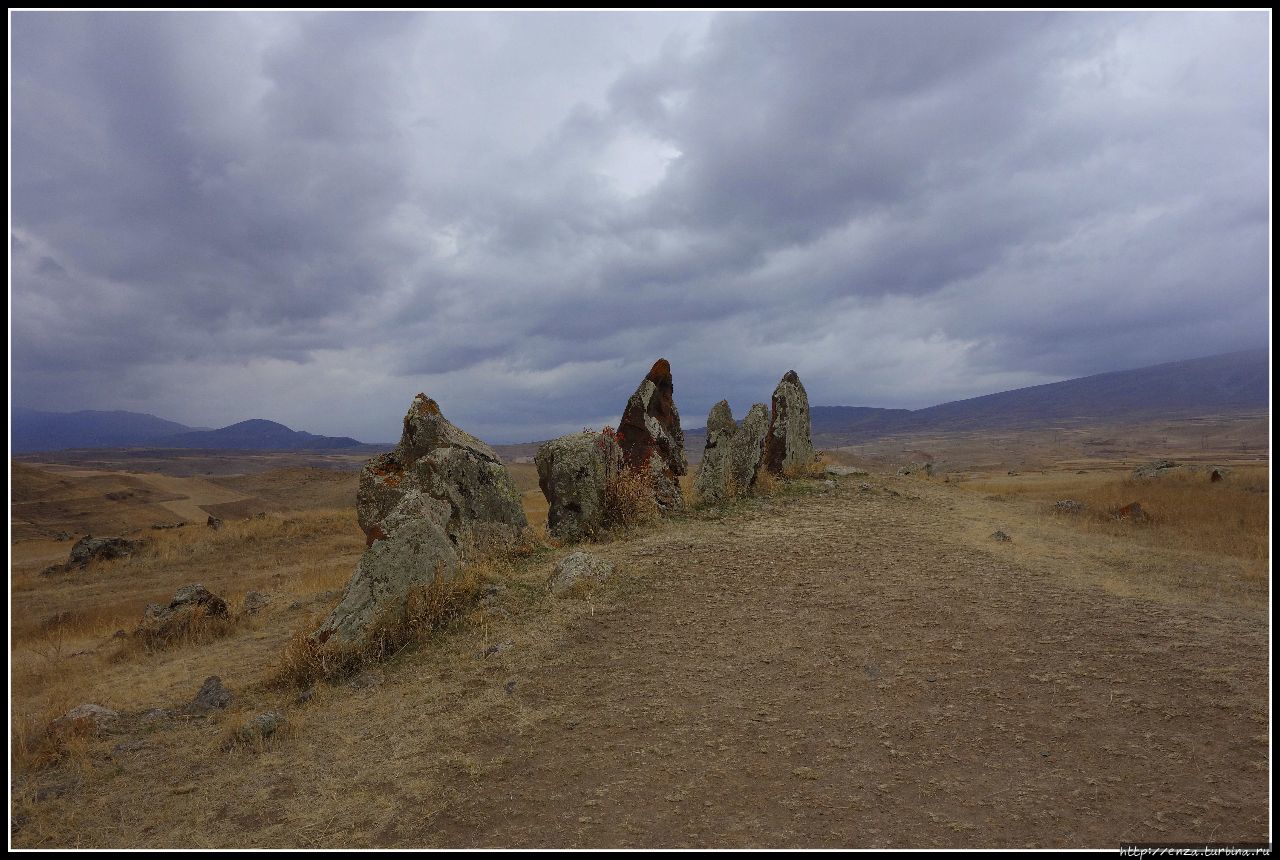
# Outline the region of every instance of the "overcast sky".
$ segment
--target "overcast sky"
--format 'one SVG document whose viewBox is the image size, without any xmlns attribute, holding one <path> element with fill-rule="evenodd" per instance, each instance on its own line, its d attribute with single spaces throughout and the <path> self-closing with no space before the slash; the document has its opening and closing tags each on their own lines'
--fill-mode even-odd
<svg viewBox="0 0 1280 860">
<path fill-rule="evenodd" d="M 263 416 L 312 432 L 393 441 L 413 394 L 425 390 L 455 423 L 493 442 L 527 441 L 617 421 L 627 398 L 656 357 L 669 358 L 685 426 L 702 426 L 713 402 L 727 396 L 738 418 L 794 367 L 814 404 L 916 407 L 1081 375 L 1267 345 L 1269 333 L 1270 12 L 1181 14 L 555 13 L 526 14 L 20 13 L 11 14 L 11 380 L 13 404 L 48 410 L 130 409 L 207 427 Z"/>
</svg>

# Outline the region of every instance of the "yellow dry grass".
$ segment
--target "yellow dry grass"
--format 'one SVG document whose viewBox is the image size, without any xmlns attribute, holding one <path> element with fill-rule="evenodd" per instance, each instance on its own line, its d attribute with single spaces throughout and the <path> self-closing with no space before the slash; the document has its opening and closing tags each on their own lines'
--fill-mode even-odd
<svg viewBox="0 0 1280 860">
<path fill-rule="evenodd" d="M 287 637 L 288 630 L 277 623 L 284 617 L 308 618 L 324 607 L 316 603 L 336 602 L 336 591 L 345 584 L 365 544 L 351 510 L 330 510 L 228 523 L 218 532 L 204 527 L 156 533 L 147 547 L 132 557 L 94 564 L 76 573 L 41 576 L 43 564 L 23 559 L 23 544 L 15 545 L 11 579 L 11 693 L 16 727 L 29 718 L 38 726 L 79 703 L 92 702 L 118 709 L 179 697 L 188 698 L 208 674 L 256 675 Z M 133 631 L 148 603 L 167 604 L 178 587 L 198 582 L 225 599 L 238 616 L 245 592 L 260 591 L 272 601 L 261 617 L 239 617 L 228 634 L 212 642 L 198 630 L 162 653 L 129 647 L 113 636 L 116 630 Z M 289 608 L 295 601 L 304 604 L 294 611 Z"/>
<path fill-rule="evenodd" d="M 1123 537 L 1145 544 L 1235 557 L 1257 563 L 1265 563 L 1269 553 L 1268 467 L 1236 467 L 1223 482 L 1210 482 L 1208 471 L 1174 470 L 1158 477 L 1136 479 L 1131 472 L 1050 472 L 1042 474 L 966 481 L 961 486 L 997 497 L 1020 498 L 1040 504 L 1045 512 L 1070 523 L 1083 532 Z M 1139 502 L 1150 521 L 1140 523 L 1117 519 L 1113 512 L 1133 502 Z M 1069 499 L 1085 504 L 1085 510 L 1079 514 L 1062 513 L 1053 507 L 1055 502 Z"/>
</svg>

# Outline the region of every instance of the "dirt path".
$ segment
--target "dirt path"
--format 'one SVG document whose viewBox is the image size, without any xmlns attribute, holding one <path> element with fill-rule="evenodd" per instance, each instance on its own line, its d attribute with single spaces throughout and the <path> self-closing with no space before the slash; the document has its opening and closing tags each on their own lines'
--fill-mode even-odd
<svg viewBox="0 0 1280 860">
<path fill-rule="evenodd" d="M 477 739 L 475 776 L 443 813 L 421 824 L 383 832 L 387 843 L 447 846 L 1073 846 L 1114 847 L 1122 841 L 1233 840 L 1268 837 L 1266 613 L 1218 613 L 1117 596 L 1003 561 L 995 551 L 964 544 L 943 488 L 896 485 L 920 498 L 861 491 L 850 481 L 830 495 L 788 502 L 734 523 L 701 523 L 601 551 L 654 587 L 578 620 L 510 694 L 533 711 L 557 715 L 517 730 L 490 725 Z"/>
</svg>

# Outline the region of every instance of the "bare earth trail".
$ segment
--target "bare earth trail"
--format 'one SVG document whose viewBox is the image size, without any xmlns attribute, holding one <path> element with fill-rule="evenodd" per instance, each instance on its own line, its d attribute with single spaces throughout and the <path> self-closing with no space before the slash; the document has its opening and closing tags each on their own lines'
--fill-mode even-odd
<svg viewBox="0 0 1280 860">
<path fill-rule="evenodd" d="M 1122 841 L 1265 840 L 1268 834 L 1266 610 L 1213 611 L 1120 596 L 1001 560 L 999 549 L 972 545 L 969 529 L 949 504 L 955 492 L 936 485 L 897 483 L 901 496 L 843 481 L 838 491 L 720 522 L 697 523 L 600 550 L 652 586 L 575 620 L 509 693 L 531 711 L 556 716 L 505 729 L 497 718 L 474 739 L 472 779 L 443 811 L 416 827 L 406 814 L 377 842 L 447 846 L 1073 846 L 1114 847 Z"/>
</svg>

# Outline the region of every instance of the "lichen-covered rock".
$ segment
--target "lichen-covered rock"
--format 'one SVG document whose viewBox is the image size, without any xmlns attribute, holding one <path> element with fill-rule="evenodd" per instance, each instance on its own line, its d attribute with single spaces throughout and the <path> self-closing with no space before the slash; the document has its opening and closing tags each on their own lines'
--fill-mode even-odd
<svg viewBox="0 0 1280 860">
<path fill-rule="evenodd" d="M 548 502 L 548 530 L 561 540 L 576 541 L 592 538 L 604 528 L 606 516 L 605 503 L 606 482 L 622 467 L 622 451 L 612 434 L 588 431 L 557 438 L 542 445 L 535 456 L 540 488 Z"/>
<path fill-rule="evenodd" d="M 762 467 L 775 474 L 796 474 L 809 467 L 814 461 L 814 452 L 811 440 L 811 420 L 807 394 L 795 371 L 790 369 L 782 378 L 773 394 L 768 432 L 765 437 L 761 463 Z"/>
<path fill-rule="evenodd" d="M 1160 459 L 1140 465 L 1134 469 L 1134 476 L 1137 478 L 1158 477 L 1169 471 L 1177 469 L 1182 465 L 1178 462 L 1166 459 Z"/>
<path fill-rule="evenodd" d="M 616 570 L 615 565 L 586 552 L 579 551 L 571 554 L 560 561 L 556 566 L 549 582 L 551 592 L 555 595 L 561 596 L 578 587 L 588 587 L 602 582 L 614 574 Z"/>
<path fill-rule="evenodd" d="M 106 537 L 96 538 L 87 535 L 73 545 L 66 567 L 83 567 L 94 561 L 118 559 L 131 555 L 144 545 L 145 541 L 135 541 L 120 537 Z"/>
<path fill-rule="evenodd" d="M 214 675 L 205 679 L 190 705 L 192 712 L 203 713 L 213 710 L 227 708 L 233 699 L 233 695 L 230 690 L 223 686 L 219 676 Z"/>
<path fill-rule="evenodd" d="M 269 597 L 257 591 L 250 591 L 245 594 L 243 602 L 243 611 L 249 615 L 257 615 L 270 604 L 271 600 Z"/>
<path fill-rule="evenodd" d="M 684 449 L 684 437 L 673 395 L 673 383 L 670 365 L 666 359 L 658 359 L 627 403 L 617 431 L 617 435 L 627 467 L 634 470 L 648 470 L 657 502 L 662 509 L 677 509 L 684 505 L 678 478 L 688 472 Z"/>
<path fill-rule="evenodd" d="M 454 578 L 460 570 L 460 559 L 452 541 L 440 525 L 429 519 L 417 518 L 398 526 L 392 535 L 374 542 L 363 554 L 346 588 L 343 597 L 312 637 L 315 642 L 324 643 L 330 640 L 345 644 L 358 642 L 376 621 L 392 622 L 405 614 L 408 592 L 415 586 L 430 587 L 438 575 L 444 583 Z"/>
<path fill-rule="evenodd" d="M 1113 512 L 1113 516 L 1117 519 L 1140 523 L 1148 522 L 1149 516 L 1144 510 L 1139 502 L 1136 501 L 1118 508 Z"/>
<path fill-rule="evenodd" d="M 732 442 L 738 428 L 732 417 L 732 412 L 727 400 L 722 400 L 713 406 L 707 418 L 705 447 L 694 486 L 699 498 L 715 503 L 734 494 L 731 484 L 732 466 Z M 738 488 L 745 489 L 745 485 Z"/>
<path fill-rule="evenodd" d="M 394 450 L 371 459 L 362 470 L 357 499 L 357 517 L 369 544 L 392 536 L 405 525 L 424 519 L 439 525 L 461 555 L 510 544 L 527 524 L 520 501 L 520 494 L 505 466 L 490 447 L 446 420 L 435 401 L 420 392 L 405 415 L 401 440 Z"/>
<path fill-rule="evenodd" d="M 738 426 L 731 444 L 731 460 L 730 478 L 736 486 L 744 491 L 754 484 L 763 461 L 765 440 L 769 429 L 769 409 L 764 403 L 755 403 L 750 409 Z"/>
<path fill-rule="evenodd" d="M 178 589 L 173 598 L 167 605 L 148 604 L 134 635 L 153 645 L 160 645 L 180 639 L 203 621 L 230 621 L 231 616 L 227 602 L 200 584 L 191 584 Z"/>
<path fill-rule="evenodd" d="M 118 712 L 93 703 L 86 703 L 73 708 L 49 724 L 49 733 L 56 735 L 66 735 L 100 731 L 112 725 L 119 717 Z"/>
<path fill-rule="evenodd" d="M 286 717 L 279 711 L 269 711 L 256 716 L 235 730 L 224 743 L 224 748 L 233 748 L 237 743 L 250 744 L 268 738 L 281 729 L 286 723 Z"/>
</svg>

